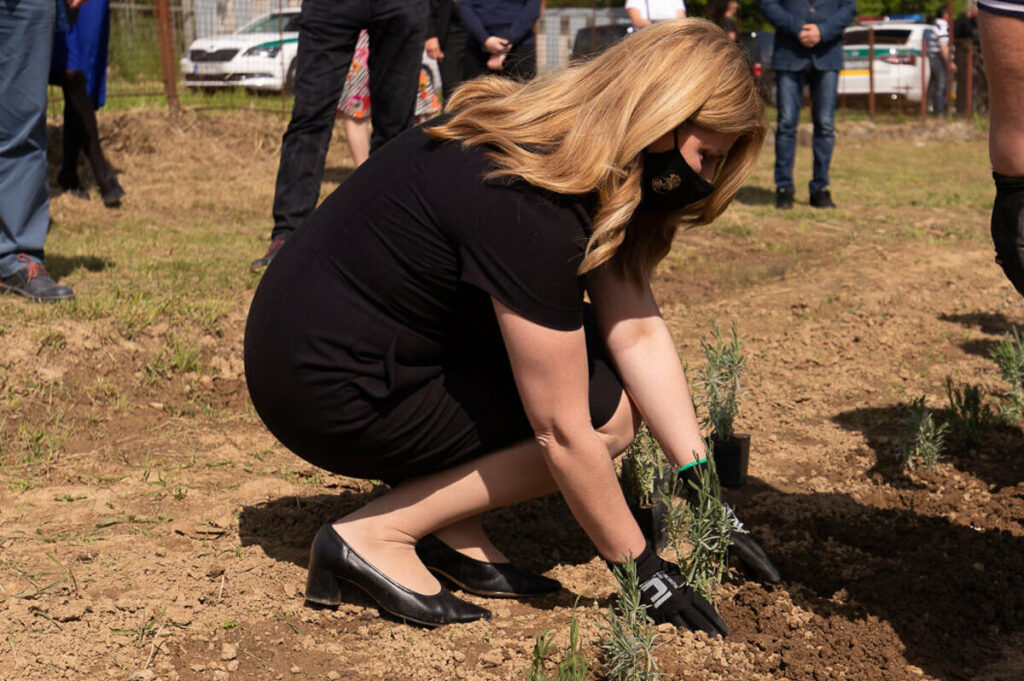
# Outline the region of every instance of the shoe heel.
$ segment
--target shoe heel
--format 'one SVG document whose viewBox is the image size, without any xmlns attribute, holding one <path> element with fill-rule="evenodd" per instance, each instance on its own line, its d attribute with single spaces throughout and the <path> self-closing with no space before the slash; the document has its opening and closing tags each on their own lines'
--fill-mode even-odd
<svg viewBox="0 0 1024 681">
<path fill-rule="evenodd" d="M 342 602 L 342 591 L 339 581 L 332 571 L 321 565 L 315 553 L 310 560 L 305 591 L 305 600 L 322 605 L 337 606 Z"/>
</svg>

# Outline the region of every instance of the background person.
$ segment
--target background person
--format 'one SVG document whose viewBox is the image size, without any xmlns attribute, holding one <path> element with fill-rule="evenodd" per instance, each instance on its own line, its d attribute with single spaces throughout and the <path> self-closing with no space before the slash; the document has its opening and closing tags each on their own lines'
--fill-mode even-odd
<svg viewBox="0 0 1024 681">
<path fill-rule="evenodd" d="M 684 0 L 626 0 L 625 8 L 634 28 L 641 28 L 650 25 L 655 22 L 666 20 L 686 17 L 686 9 Z"/>
<path fill-rule="evenodd" d="M 333 128 L 336 109 L 361 30 L 367 29 L 375 56 L 369 61 L 370 91 L 373 102 L 371 153 L 412 125 L 425 31 L 427 0 L 304 0 L 301 13 L 295 84 L 295 98 L 291 119 L 282 141 L 281 158 L 275 188 L 271 242 L 264 256 L 252 262 L 251 269 L 260 270 L 266 267 L 315 208 L 319 196 L 325 160 Z"/>
<path fill-rule="evenodd" d="M 468 34 L 457 7 L 455 0 L 430 0 L 430 11 L 428 18 L 425 48 L 428 55 L 437 61 L 441 78 L 442 95 L 446 102 L 452 93 L 464 80 L 465 57 Z"/>
<path fill-rule="evenodd" d="M 810 88 L 813 129 L 813 175 L 809 184 L 810 206 L 820 208 L 835 208 L 829 189 L 829 169 L 834 146 L 834 118 L 838 93 L 838 76 L 843 64 L 842 31 L 853 21 L 856 10 L 855 0 L 762 0 L 761 9 L 764 16 L 776 29 L 772 67 L 776 75 L 778 116 L 775 138 L 775 160 L 776 208 L 792 209 L 795 191 L 792 174 L 796 148 L 796 134 L 805 83 Z"/>
<path fill-rule="evenodd" d="M 979 27 L 989 86 L 990 121 L 989 150 L 996 190 L 991 221 L 991 231 L 998 262 L 1017 291 L 1024 295 L 1024 0 L 979 0 Z"/>
<path fill-rule="evenodd" d="M 90 165 L 104 204 L 108 207 L 118 206 L 125 193 L 118 181 L 116 174 L 103 154 L 95 112 L 105 104 L 110 20 L 109 0 L 92 0 L 70 14 L 67 30 L 56 32 L 50 70 L 50 82 L 62 87 L 65 101 L 63 131 L 62 165 L 56 180 L 61 189 L 81 198 L 88 199 L 88 194 L 81 184 L 77 170 L 79 154 L 83 151 Z"/>
<path fill-rule="evenodd" d="M 951 61 L 948 13 L 944 6 L 937 9 L 933 30 L 933 35 L 929 41 L 927 54 L 929 62 L 930 76 L 927 95 L 930 108 L 934 114 L 941 116 L 946 113 L 947 81 L 947 63 L 951 66 L 955 73 L 956 67 Z"/>
<path fill-rule="evenodd" d="M 68 26 L 59 0 L 20 0 L 0 4 L 0 119 L 0 292 L 17 293 L 37 302 L 51 302 L 72 298 L 74 294 L 69 287 L 58 285 L 47 272 L 44 265 L 44 244 L 49 226 L 49 187 L 46 151 L 46 89 L 55 27 L 62 29 Z M 68 0 L 67 7 L 74 9 L 82 4 L 81 0 Z"/>
<path fill-rule="evenodd" d="M 526 83 L 490 77 L 462 85 L 437 122 L 411 130 L 380 151 L 326 200 L 264 275 L 250 309 L 245 342 L 246 375 L 254 406 L 270 430 L 290 449 L 314 465 L 345 475 L 386 480 L 391 490 L 319 531 L 311 550 L 306 596 L 310 601 L 336 606 L 352 583 L 371 595 L 384 611 L 428 626 L 490 617 L 488 611 L 456 598 L 436 580 L 432 570 L 448 575 L 463 588 L 484 595 L 521 596 L 551 591 L 558 584 L 512 565 L 483 532 L 482 512 L 558 490 L 603 557 L 613 564 L 634 556 L 645 599 L 655 620 L 722 634 L 726 627 L 708 603 L 685 585 L 677 568 L 656 556 L 626 506 L 611 459 L 632 441 L 641 413 L 674 465 L 691 467 L 707 459 L 677 350 L 649 289 L 650 272 L 669 250 L 678 225 L 708 224 L 722 213 L 754 165 L 764 136 L 761 103 L 741 49 L 708 21 L 662 22 L 627 39 L 596 58 Z"/>
<path fill-rule="evenodd" d="M 980 89 L 978 81 L 981 76 L 982 70 L 978 67 L 981 60 L 981 54 L 978 30 L 978 10 L 976 0 L 968 0 L 965 10 L 958 15 L 953 24 L 954 52 L 958 114 L 967 114 L 967 76 L 968 70 L 973 68 L 974 73 L 972 86 L 975 91 L 972 107 L 978 107 L 977 94 Z M 967 63 L 968 47 L 973 47 L 973 65 Z"/>
<path fill-rule="evenodd" d="M 711 6 L 708 18 L 725 31 L 732 41 L 738 40 L 739 30 L 738 16 L 739 8 L 739 4 L 737 0 L 720 0 Z"/>
<path fill-rule="evenodd" d="M 488 74 L 500 74 L 519 80 L 529 80 L 535 77 L 537 70 L 535 37 L 533 31 L 541 10 L 541 0 L 460 0 L 457 5 L 461 18 L 471 38 L 467 48 L 464 65 L 464 78 L 469 79 Z"/>
</svg>

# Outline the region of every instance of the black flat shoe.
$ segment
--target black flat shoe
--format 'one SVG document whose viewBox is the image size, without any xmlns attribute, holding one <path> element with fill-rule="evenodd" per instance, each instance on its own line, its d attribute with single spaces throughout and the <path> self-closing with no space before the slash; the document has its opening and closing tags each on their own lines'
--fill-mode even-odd
<svg viewBox="0 0 1024 681">
<path fill-rule="evenodd" d="M 402 620 L 429 627 L 453 623 L 461 623 L 490 618 L 491 612 L 455 597 L 449 590 L 442 586 L 439 594 L 425 595 L 414 592 L 393 581 L 360 556 L 335 532 L 330 523 L 325 523 L 318 532 L 312 545 L 305 595 L 307 601 L 323 605 L 336 606 L 342 602 L 342 586 L 347 583 L 358 587 L 377 603 L 381 609 Z"/>
<path fill-rule="evenodd" d="M 511 563 L 491 563 L 470 558 L 453 549 L 431 534 L 418 541 L 416 551 L 420 558 L 429 569 L 451 581 L 463 590 L 482 596 L 495 597 L 520 597 L 540 595 L 555 592 L 562 588 L 559 581 L 525 570 Z"/>
</svg>

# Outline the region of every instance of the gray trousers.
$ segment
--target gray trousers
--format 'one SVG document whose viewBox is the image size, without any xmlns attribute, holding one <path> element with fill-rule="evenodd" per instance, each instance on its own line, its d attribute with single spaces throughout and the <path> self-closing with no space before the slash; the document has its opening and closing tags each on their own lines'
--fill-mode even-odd
<svg viewBox="0 0 1024 681">
<path fill-rule="evenodd" d="M 46 90 L 52 46 L 56 8 L 55 0 L 6 0 L 0 3 L 0 139 L 0 276 L 9 276 L 26 265 L 16 259 L 18 254 L 24 254 L 33 260 L 42 261 L 49 220 L 49 190 L 46 153 Z"/>
</svg>

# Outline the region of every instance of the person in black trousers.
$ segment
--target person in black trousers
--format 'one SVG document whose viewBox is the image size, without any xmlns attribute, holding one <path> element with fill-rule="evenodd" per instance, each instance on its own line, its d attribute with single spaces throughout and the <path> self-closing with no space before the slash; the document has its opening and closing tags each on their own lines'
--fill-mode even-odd
<svg viewBox="0 0 1024 681">
<path fill-rule="evenodd" d="M 520 80 L 529 80 L 536 76 L 537 68 L 535 38 L 532 29 L 540 16 L 541 0 L 461 0 L 458 4 L 458 10 L 471 38 L 467 47 L 464 77 L 468 79 L 487 74 L 503 75 Z"/>
<path fill-rule="evenodd" d="M 449 100 L 450 94 L 464 81 L 464 65 L 468 34 L 457 7 L 455 0 L 430 0 L 430 12 L 427 25 L 427 39 L 425 45 L 426 53 L 438 62 L 442 83 L 442 94 L 445 101 Z"/>
<path fill-rule="evenodd" d="M 427 0 L 305 0 L 302 6 L 295 83 L 295 99 L 291 119 L 283 140 L 273 208 L 274 223 L 270 245 L 265 255 L 252 263 L 251 270 L 261 270 L 270 263 L 293 232 L 300 227 L 316 206 L 337 105 L 360 32 L 364 27 L 369 32 L 372 57 L 369 61 L 372 131 L 371 153 L 413 124 L 415 103 L 426 28 Z"/>
</svg>

